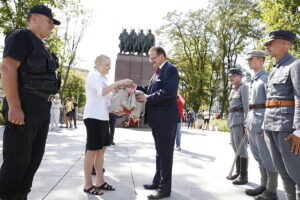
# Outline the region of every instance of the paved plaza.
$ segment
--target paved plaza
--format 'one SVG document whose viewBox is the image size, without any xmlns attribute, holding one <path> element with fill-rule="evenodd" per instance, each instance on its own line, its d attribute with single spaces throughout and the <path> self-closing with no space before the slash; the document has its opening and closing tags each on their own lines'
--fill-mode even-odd
<svg viewBox="0 0 300 200">
<path fill-rule="evenodd" d="M 83 176 L 83 165 L 85 146 L 85 128 L 81 121 L 77 129 L 68 129 L 64 128 L 57 132 L 49 132 L 45 154 L 41 165 L 35 177 L 32 190 L 29 196 L 29 200 L 94 200 L 98 199 L 107 200 L 146 200 L 148 195 L 153 192 L 142 189 L 142 185 L 146 183 L 151 183 L 155 168 L 155 154 L 153 138 L 150 129 L 122 128 L 116 128 L 115 139 L 116 145 L 109 147 L 105 156 L 105 180 L 110 184 L 116 187 L 116 191 L 104 191 L 104 195 L 98 196 L 89 195 L 83 192 L 84 177 Z M 244 189 L 256 187 L 259 182 L 259 171 L 256 163 L 250 154 L 249 169 L 249 183 L 241 186 L 235 186 L 225 178 L 228 174 L 234 157 L 230 142 L 229 133 L 213 131 L 206 131 L 182 128 L 182 151 L 174 151 L 173 178 L 172 193 L 170 198 L 164 198 L 168 200 L 249 200 L 254 198 L 245 195 Z M 284 199 L 284 194 L 282 188 L 281 179 L 278 192 L 280 199 Z M 2 153 L 2 138 L 3 126 L 0 129 L 0 149 Z M 2 156 L 0 157 L 0 163 L 2 163 Z"/>
</svg>

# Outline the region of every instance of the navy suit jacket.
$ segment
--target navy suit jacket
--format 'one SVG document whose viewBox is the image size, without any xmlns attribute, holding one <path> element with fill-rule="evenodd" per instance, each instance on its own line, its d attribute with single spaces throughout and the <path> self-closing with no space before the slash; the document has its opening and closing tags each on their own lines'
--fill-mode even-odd
<svg viewBox="0 0 300 200">
<path fill-rule="evenodd" d="M 145 112 L 145 121 L 151 128 L 160 127 L 164 127 L 168 126 L 173 125 L 180 122 L 179 111 L 177 101 L 177 94 L 179 78 L 178 71 L 176 67 L 170 63 L 166 62 L 156 76 L 153 76 L 148 86 L 142 87 L 144 86 L 138 86 L 137 89 L 142 91 L 148 95 Z"/>
</svg>

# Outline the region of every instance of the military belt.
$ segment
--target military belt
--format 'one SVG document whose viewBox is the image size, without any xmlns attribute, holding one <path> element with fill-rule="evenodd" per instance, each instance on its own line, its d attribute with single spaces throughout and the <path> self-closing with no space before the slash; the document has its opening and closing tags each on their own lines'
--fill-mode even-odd
<svg viewBox="0 0 300 200">
<path fill-rule="evenodd" d="M 243 107 L 231 107 L 233 108 L 229 108 L 229 112 L 243 112 L 244 111 Z"/>
<path fill-rule="evenodd" d="M 295 101 L 293 100 L 268 100 L 268 102 L 267 100 L 265 104 L 266 106 L 267 107 L 274 107 L 289 106 L 295 106 Z"/>
<path fill-rule="evenodd" d="M 264 108 L 267 106 L 264 104 L 249 104 L 249 109 L 255 109 Z"/>
</svg>

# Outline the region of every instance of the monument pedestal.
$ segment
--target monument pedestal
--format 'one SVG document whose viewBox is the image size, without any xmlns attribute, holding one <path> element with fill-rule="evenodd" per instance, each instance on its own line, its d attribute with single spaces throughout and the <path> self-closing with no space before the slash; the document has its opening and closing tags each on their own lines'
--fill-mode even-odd
<svg viewBox="0 0 300 200">
<path fill-rule="evenodd" d="M 115 81 L 117 81 L 123 79 L 128 79 L 126 78 L 133 80 L 133 82 L 139 85 L 143 85 L 144 86 L 148 84 L 154 72 L 153 65 L 149 60 L 149 57 L 147 56 L 131 55 L 127 55 L 119 54 L 117 57 L 116 65 L 115 70 Z M 121 127 L 122 119 L 124 122 L 124 118 L 118 118 L 116 125 L 117 127 Z M 149 127 L 143 123 L 145 119 L 142 119 L 139 125 L 139 127 Z"/>
<path fill-rule="evenodd" d="M 153 65 L 149 62 L 149 58 L 148 56 L 128 55 L 118 55 L 117 58 L 115 72 L 115 81 L 117 81 L 123 79 L 128 78 L 134 81 L 136 84 L 141 85 L 147 85 L 154 72 Z"/>
</svg>

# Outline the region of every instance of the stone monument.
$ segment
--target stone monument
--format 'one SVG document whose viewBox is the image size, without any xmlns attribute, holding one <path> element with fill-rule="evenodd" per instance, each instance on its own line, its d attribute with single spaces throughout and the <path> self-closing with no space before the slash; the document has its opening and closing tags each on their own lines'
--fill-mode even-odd
<svg viewBox="0 0 300 200">
<path fill-rule="evenodd" d="M 119 45 L 120 51 L 117 57 L 116 63 L 115 74 L 115 81 L 117 81 L 126 78 L 133 80 L 136 84 L 141 85 L 147 85 L 154 72 L 153 65 L 150 63 L 148 53 L 149 49 L 155 45 L 155 38 L 149 29 L 146 36 L 142 30 L 138 31 L 138 34 L 132 29 L 129 34 L 124 28 L 119 37 L 120 43 Z M 120 127 L 122 122 L 126 119 L 122 118 L 117 120 L 117 126 Z M 139 127 L 147 127 L 143 124 L 143 118 L 140 123 Z"/>
</svg>

